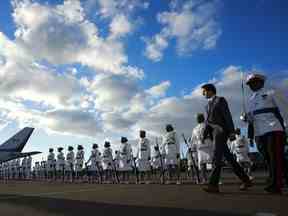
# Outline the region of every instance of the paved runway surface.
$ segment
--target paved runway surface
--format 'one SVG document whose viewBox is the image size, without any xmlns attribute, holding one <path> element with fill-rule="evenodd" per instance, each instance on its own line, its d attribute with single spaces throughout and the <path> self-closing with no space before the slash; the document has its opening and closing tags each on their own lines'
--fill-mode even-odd
<svg viewBox="0 0 288 216">
<path fill-rule="evenodd" d="M 248 191 L 242 192 L 238 191 L 239 181 L 230 175 L 226 175 L 223 179 L 223 184 L 221 188 L 222 193 L 218 195 L 205 193 L 201 190 L 201 186 L 193 185 L 105 185 L 71 184 L 65 185 L 58 183 L 58 184 L 35 182 L 29 183 L 25 182 L 16 182 L 5 184 L 0 184 L 0 215 L 7 216 L 13 215 L 22 216 L 30 215 L 49 216 L 67 215 L 72 216 L 101 215 L 99 216 L 134 215 L 144 215 L 148 216 L 153 215 L 171 215 L 178 216 L 182 215 L 203 216 L 243 216 L 247 215 L 272 216 L 288 216 L 288 199 L 287 190 L 282 196 L 276 195 L 269 195 L 263 192 L 264 180 L 263 176 L 256 176 L 255 186 Z"/>
</svg>

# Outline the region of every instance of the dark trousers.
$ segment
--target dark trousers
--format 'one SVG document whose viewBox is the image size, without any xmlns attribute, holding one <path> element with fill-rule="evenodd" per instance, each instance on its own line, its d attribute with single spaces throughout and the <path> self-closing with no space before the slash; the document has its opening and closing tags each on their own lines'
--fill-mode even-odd
<svg viewBox="0 0 288 216">
<path fill-rule="evenodd" d="M 244 182 L 248 182 L 249 178 L 247 174 L 245 173 L 243 169 L 236 160 L 233 156 L 233 155 L 230 151 L 227 144 L 228 137 L 226 134 L 222 133 L 214 132 L 213 135 L 213 140 L 215 148 L 214 151 L 213 160 L 213 164 L 214 166 L 209 178 L 209 184 L 214 186 L 218 186 L 222 168 L 223 164 L 223 156 L 232 166 L 233 172 Z"/>
<path fill-rule="evenodd" d="M 270 179 L 268 186 L 277 189 L 281 189 L 283 186 L 283 178 L 284 172 L 283 174 L 284 166 L 284 133 L 281 131 L 273 131 L 275 132 L 270 132 L 256 138 L 257 145 L 258 149 L 263 156 L 268 166 L 269 175 Z"/>
</svg>

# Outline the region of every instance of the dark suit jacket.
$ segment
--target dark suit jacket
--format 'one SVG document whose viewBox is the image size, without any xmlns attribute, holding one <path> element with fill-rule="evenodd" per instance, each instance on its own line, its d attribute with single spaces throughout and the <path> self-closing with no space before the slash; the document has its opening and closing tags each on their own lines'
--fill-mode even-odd
<svg viewBox="0 0 288 216">
<path fill-rule="evenodd" d="M 211 102 L 206 106 L 207 115 L 207 119 L 206 120 L 208 124 L 210 123 L 215 124 L 221 127 L 226 135 L 231 135 L 229 134 L 234 133 L 234 129 L 235 131 L 233 120 L 229 109 L 228 104 L 225 98 L 223 97 L 221 97 L 215 96 Z"/>
</svg>

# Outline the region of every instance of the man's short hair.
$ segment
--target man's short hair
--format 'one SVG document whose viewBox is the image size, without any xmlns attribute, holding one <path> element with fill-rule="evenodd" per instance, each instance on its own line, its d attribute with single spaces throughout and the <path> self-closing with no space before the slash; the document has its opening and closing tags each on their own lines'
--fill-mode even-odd
<svg viewBox="0 0 288 216">
<path fill-rule="evenodd" d="M 207 91 L 211 91 L 216 94 L 217 92 L 216 88 L 214 84 L 208 83 L 209 84 L 205 84 L 201 86 L 201 88 L 206 90 Z"/>
</svg>

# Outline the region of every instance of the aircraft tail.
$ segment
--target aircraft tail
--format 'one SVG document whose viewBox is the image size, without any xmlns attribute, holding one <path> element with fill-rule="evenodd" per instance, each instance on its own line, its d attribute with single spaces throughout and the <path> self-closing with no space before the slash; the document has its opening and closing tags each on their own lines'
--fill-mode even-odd
<svg viewBox="0 0 288 216">
<path fill-rule="evenodd" d="M 28 140 L 33 132 L 34 128 L 28 127 L 26 127 L 24 128 L 9 139 L 0 146 L 0 151 L 8 151 L 21 152 L 23 149 Z"/>
</svg>

